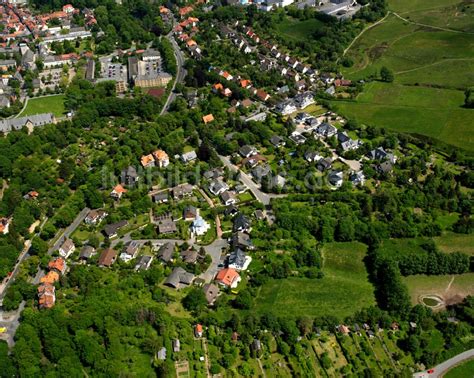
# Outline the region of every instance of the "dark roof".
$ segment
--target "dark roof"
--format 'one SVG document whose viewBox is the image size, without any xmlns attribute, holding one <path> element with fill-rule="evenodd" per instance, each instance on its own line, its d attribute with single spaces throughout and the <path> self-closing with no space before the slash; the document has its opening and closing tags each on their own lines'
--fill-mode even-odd
<svg viewBox="0 0 474 378">
<path fill-rule="evenodd" d="M 104 232 L 108 237 L 116 234 L 120 228 L 124 227 L 129 224 L 128 223 L 126 220 L 124 220 L 111 224 L 109 224 L 104 227 Z"/>
<path fill-rule="evenodd" d="M 215 300 L 217 297 L 219 293 L 219 289 L 216 285 L 212 284 L 207 284 L 203 286 L 203 290 L 206 297 L 207 302 L 210 304 L 212 304 Z"/>
<path fill-rule="evenodd" d="M 174 253 L 175 245 L 174 243 L 169 242 L 160 247 L 158 254 L 158 258 L 165 262 L 169 262 L 172 258 Z"/>
<path fill-rule="evenodd" d="M 181 258 L 182 258 L 185 263 L 191 263 L 191 264 L 196 262 L 198 257 L 198 252 L 194 250 L 185 250 L 180 253 Z"/>
<path fill-rule="evenodd" d="M 238 267 L 243 267 L 245 263 L 246 259 L 246 255 L 244 251 L 240 248 L 236 248 L 229 256 L 228 260 L 228 264 L 230 265 L 234 265 Z"/>
<path fill-rule="evenodd" d="M 194 279 L 194 274 L 187 272 L 182 268 L 177 266 L 167 278 L 164 283 L 166 285 L 174 288 L 178 288 L 180 284 L 190 285 Z"/>
<path fill-rule="evenodd" d="M 235 217 L 233 226 L 234 230 L 235 231 L 239 231 L 244 230 L 249 228 L 251 224 L 250 220 L 244 215 L 244 214 L 240 213 Z"/>
<path fill-rule="evenodd" d="M 82 248 L 80 253 L 79 255 L 79 259 L 88 259 L 92 257 L 95 253 L 95 248 L 87 245 Z"/>
</svg>

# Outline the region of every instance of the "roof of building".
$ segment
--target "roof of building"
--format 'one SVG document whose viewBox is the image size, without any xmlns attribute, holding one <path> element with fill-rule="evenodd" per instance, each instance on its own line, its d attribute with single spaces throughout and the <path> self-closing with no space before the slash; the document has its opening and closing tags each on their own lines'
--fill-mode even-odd
<svg viewBox="0 0 474 378">
<path fill-rule="evenodd" d="M 234 281 L 240 276 L 236 270 L 231 268 L 224 268 L 217 273 L 216 280 L 223 284 L 227 286 L 231 286 Z"/>
<path fill-rule="evenodd" d="M 98 261 L 98 265 L 109 266 L 111 266 L 115 260 L 117 253 L 116 251 L 110 248 L 106 248 L 101 254 Z"/>
<path fill-rule="evenodd" d="M 219 293 L 219 288 L 215 285 L 211 283 L 207 284 L 206 283 L 203 287 L 203 291 L 205 295 L 206 299 L 209 304 L 213 303 L 217 297 Z"/>
<path fill-rule="evenodd" d="M 212 114 L 209 114 L 202 117 L 204 123 L 206 124 L 211 122 L 214 121 L 214 118 Z"/>
<path fill-rule="evenodd" d="M 182 268 L 177 266 L 167 278 L 164 283 L 165 285 L 177 288 L 181 285 L 180 284 L 190 285 L 194 279 L 194 274 L 190 273 L 186 271 Z"/>
<path fill-rule="evenodd" d="M 161 246 L 158 252 L 158 258 L 165 262 L 169 262 L 172 258 L 174 253 L 175 248 L 175 244 L 171 242 L 168 242 Z"/>
</svg>

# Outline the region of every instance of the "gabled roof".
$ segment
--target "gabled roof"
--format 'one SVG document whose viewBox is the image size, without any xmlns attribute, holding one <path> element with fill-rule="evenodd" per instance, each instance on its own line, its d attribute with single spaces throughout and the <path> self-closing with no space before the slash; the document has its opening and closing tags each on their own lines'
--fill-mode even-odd
<svg viewBox="0 0 474 378">
<path fill-rule="evenodd" d="M 235 280 L 239 278 L 240 276 L 236 270 L 231 268 L 225 268 L 221 270 L 217 273 L 216 280 L 217 281 L 227 286 L 231 286 Z"/>
<path fill-rule="evenodd" d="M 214 118 L 212 114 L 209 114 L 202 117 L 204 123 L 206 124 L 211 122 L 214 121 Z"/>
</svg>

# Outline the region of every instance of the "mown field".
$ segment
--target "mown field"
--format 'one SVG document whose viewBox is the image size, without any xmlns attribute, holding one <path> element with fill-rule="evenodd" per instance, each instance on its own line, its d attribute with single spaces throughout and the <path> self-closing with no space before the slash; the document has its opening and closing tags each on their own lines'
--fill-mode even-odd
<svg viewBox="0 0 474 378">
<path fill-rule="evenodd" d="M 256 301 L 256 311 L 261 314 L 270 312 L 276 315 L 287 316 L 289 307 L 294 316 L 306 315 L 314 317 L 328 315 L 332 315 L 339 318 L 343 318 L 352 314 L 359 309 L 370 306 L 375 304 L 372 284 L 368 282 L 367 274 L 363 260 L 366 253 L 366 245 L 354 242 L 356 243 L 332 243 L 325 246 L 323 251 L 324 259 L 324 278 L 320 279 L 296 278 L 290 278 L 283 280 L 273 280 L 267 283 L 261 288 Z"/>
<path fill-rule="evenodd" d="M 19 117 L 44 113 L 53 113 L 56 117 L 60 117 L 64 116 L 65 111 L 64 104 L 65 95 L 56 95 L 52 96 L 49 96 L 30 99 L 24 111 L 19 114 Z"/>
<path fill-rule="evenodd" d="M 465 88 L 474 86 L 474 5 L 451 0 L 418 1 L 394 0 L 388 2 L 392 13 L 382 22 L 364 33 L 346 53 L 354 62 L 353 66 L 342 70 L 346 77 L 355 80 L 364 79 L 379 72 L 381 67 L 385 66 L 392 70 L 395 79 L 393 83 L 373 83 L 366 85 L 363 93 L 354 101 L 333 102 L 338 111 L 346 116 L 367 124 L 386 127 L 397 131 L 418 133 L 470 150 L 474 150 L 474 139 L 473 135 L 474 121 L 470 110 L 462 108 Z"/>
</svg>

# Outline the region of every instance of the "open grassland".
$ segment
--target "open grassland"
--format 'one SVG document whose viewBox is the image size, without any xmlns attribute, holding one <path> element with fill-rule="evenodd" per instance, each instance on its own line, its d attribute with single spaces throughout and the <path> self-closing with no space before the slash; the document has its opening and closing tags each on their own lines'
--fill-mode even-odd
<svg viewBox="0 0 474 378">
<path fill-rule="evenodd" d="M 288 316 L 288 309 L 291 308 L 291 314 L 296 317 L 302 315 L 313 316 L 333 315 L 342 318 L 352 314 L 358 309 L 376 304 L 375 302 L 372 285 L 368 282 L 367 274 L 363 260 L 366 252 L 366 245 L 359 243 L 332 243 L 324 246 L 324 278 L 320 279 L 296 278 L 290 278 L 283 280 L 273 280 L 265 284 L 261 289 L 256 300 L 256 310 L 261 314 L 270 312 L 276 315 Z"/>
<path fill-rule="evenodd" d="M 443 377 L 446 378 L 461 378 L 472 377 L 474 374 L 474 359 L 465 362 L 455 367 L 447 372 Z"/>
<path fill-rule="evenodd" d="M 389 5 L 391 13 L 380 23 L 362 34 L 345 54 L 355 62 L 352 67 L 344 68 L 343 72 L 346 77 L 355 80 L 364 79 L 370 76 L 377 75 L 381 67 L 386 66 L 394 73 L 394 82 L 389 84 L 373 83 L 366 85 L 364 92 L 354 101 L 345 101 L 335 102 L 338 111 L 344 115 L 370 125 L 386 127 L 397 131 L 417 133 L 438 139 L 444 142 L 474 151 L 474 139 L 473 135 L 474 121 L 470 110 L 461 108 L 464 100 L 464 90 L 468 87 L 474 86 L 474 4 L 457 0 L 434 0 L 429 2 L 421 0 L 390 0 Z"/>
<path fill-rule="evenodd" d="M 312 33 L 323 25 L 321 22 L 315 19 L 310 19 L 302 21 L 295 19 L 289 18 L 285 18 L 283 21 L 279 22 L 276 26 L 278 33 L 282 35 L 287 38 L 297 41 L 302 40 L 311 39 Z"/>
<path fill-rule="evenodd" d="M 55 95 L 30 99 L 29 98 L 26 108 L 19 115 L 19 117 L 27 116 L 32 115 L 44 113 L 53 113 L 56 117 L 60 117 L 64 116 L 65 111 L 64 104 L 65 95 Z"/>
<path fill-rule="evenodd" d="M 400 132 L 407 132 L 425 135 L 468 150 L 474 150 L 474 121 L 471 110 L 462 108 L 464 97 L 463 92 L 458 90 L 410 86 L 373 82 L 366 85 L 363 93 L 359 95 L 356 101 L 338 101 L 332 102 L 336 110 L 349 118 L 354 119 L 364 124 L 383 127 Z"/>
<path fill-rule="evenodd" d="M 461 302 L 464 297 L 474 294 L 474 273 L 464 273 L 466 274 L 454 275 L 426 276 L 427 275 L 415 275 L 402 278 L 404 283 L 407 285 L 411 298 L 412 304 L 420 304 L 419 297 L 426 295 L 436 295 L 442 298 L 447 304 L 451 304 Z"/>
<path fill-rule="evenodd" d="M 461 252 L 469 255 L 474 256 L 474 234 L 463 234 L 447 233 L 439 237 L 434 238 L 435 242 L 439 249 L 443 252 L 449 253 L 456 252 Z"/>
</svg>

